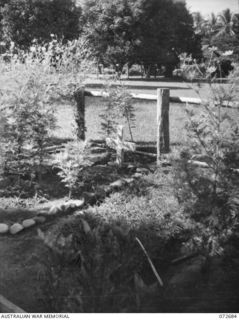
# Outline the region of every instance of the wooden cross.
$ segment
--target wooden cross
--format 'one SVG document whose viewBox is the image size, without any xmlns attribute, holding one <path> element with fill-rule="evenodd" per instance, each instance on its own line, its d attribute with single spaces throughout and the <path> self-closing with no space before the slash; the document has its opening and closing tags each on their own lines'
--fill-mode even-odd
<svg viewBox="0 0 239 320">
<path fill-rule="evenodd" d="M 124 127 L 121 125 L 120 124 L 117 128 L 116 139 L 107 137 L 106 140 L 106 144 L 111 148 L 116 150 L 116 161 L 117 165 L 122 166 L 124 162 L 124 151 L 135 151 L 136 149 L 136 144 L 131 142 L 125 142 L 124 139 Z"/>
</svg>

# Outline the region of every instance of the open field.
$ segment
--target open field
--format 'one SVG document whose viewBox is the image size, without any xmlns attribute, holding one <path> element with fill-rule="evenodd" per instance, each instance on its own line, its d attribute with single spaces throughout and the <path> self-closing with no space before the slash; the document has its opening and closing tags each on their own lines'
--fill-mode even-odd
<svg viewBox="0 0 239 320">
<path fill-rule="evenodd" d="M 135 141 L 152 142 L 156 142 L 156 101 L 143 101 L 138 100 L 134 102 L 136 118 L 136 125 L 133 129 L 133 136 Z M 101 123 L 100 115 L 103 111 L 105 104 L 105 100 L 102 98 L 98 98 L 86 97 L 86 125 L 87 129 L 86 136 L 87 139 L 99 139 L 101 132 L 100 122 Z M 171 144 L 181 144 L 185 138 L 186 134 L 184 127 L 186 121 L 185 104 L 172 104 L 170 106 L 170 126 Z M 74 129 L 74 107 L 70 105 L 59 105 L 57 108 L 58 129 L 53 134 L 60 138 L 72 138 Z M 128 139 L 130 138 L 127 126 L 125 123 L 125 138 Z M 194 107 L 200 109 L 200 106 Z"/>
</svg>

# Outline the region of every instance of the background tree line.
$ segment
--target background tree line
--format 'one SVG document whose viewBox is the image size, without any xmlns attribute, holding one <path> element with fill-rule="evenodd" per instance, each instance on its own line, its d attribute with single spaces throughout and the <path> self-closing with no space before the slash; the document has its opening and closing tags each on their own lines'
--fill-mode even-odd
<svg viewBox="0 0 239 320">
<path fill-rule="evenodd" d="M 236 55 L 238 48 L 239 35 L 238 24 L 234 23 L 237 19 L 228 9 L 219 18 L 212 14 L 211 19 L 206 20 L 198 13 L 191 15 L 183 3 L 175 3 L 171 0 L 84 0 L 76 2 L 75 0 L 0 0 L 0 24 L 1 52 L 13 41 L 17 47 L 25 50 L 29 49 L 33 41 L 41 43 L 50 42 L 52 33 L 58 39 L 65 41 L 82 37 L 86 39 L 91 51 L 99 66 L 107 67 L 111 66 L 120 74 L 125 66 L 130 67 L 135 64 L 141 65 L 147 76 L 155 70 L 164 70 L 166 76 L 172 75 L 172 71 L 179 62 L 178 56 L 182 53 L 192 54 L 193 58 L 202 59 L 202 45 L 216 46 L 223 50 L 234 49 Z"/>
<path fill-rule="evenodd" d="M 210 59 L 211 55 L 211 49 L 213 49 L 215 57 L 221 61 L 222 75 L 228 75 L 228 72 L 233 69 L 232 62 L 239 62 L 239 14 L 234 14 L 230 9 L 226 9 L 217 15 L 213 13 L 208 17 L 203 17 L 199 12 L 193 13 L 195 33 L 200 36 L 201 40 L 203 55 L 204 59 Z M 224 55 L 226 51 L 228 54 Z"/>
</svg>

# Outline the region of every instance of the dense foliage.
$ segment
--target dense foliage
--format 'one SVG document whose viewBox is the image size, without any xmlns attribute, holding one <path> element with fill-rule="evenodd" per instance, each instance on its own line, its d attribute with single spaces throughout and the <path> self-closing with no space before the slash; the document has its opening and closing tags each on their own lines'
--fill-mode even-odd
<svg viewBox="0 0 239 320">
<path fill-rule="evenodd" d="M 238 152 L 239 152 L 238 93 L 237 85 L 238 81 L 238 66 L 230 76 L 231 81 L 227 86 L 213 84 L 212 73 L 215 68 L 208 66 L 204 72 L 201 69 L 199 74 L 203 77 L 209 77 L 211 84 L 211 94 L 209 99 L 203 102 L 201 112 L 189 107 L 187 111 L 188 119 L 188 138 L 187 145 L 181 153 L 181 162 L 177 171 L 175 183 L 177 187 L 177 195 L 180 202 L 185 208 L 185 214 L 191 216 L 198 228 L 196 243 L 204 251 L 212 255 L 221 254 L 228 241 L 238 230 L 238 202 L 239 198 L 238 189 L 238 169 L 239 165 Z M 196 239 L 192 238 L 192 242 Z"/>
<path fill-rule="evenodd" d="M 154 273 L 150 267 L 144 253 L 137 242 L 136 237 L 141 241 L 149 257 L 156 263 L 155 267 L 161 276 L 164 269 L 169 263 L 181 238 L 185 240 L 192 227 L 188 221 L 178 209 L 177 201 L 169 189 L 165 188 L 162 193 L 161 185 L 167 183 L 168 178 L 162 174 L 156 173 L 155 175 L 151 175 L 120 192 L 112 195 L 100 206 L 89 207 L 85 213 L 65 218 L 49 232 L 44 233 L 40 231 L 39 234 L 49 249 L 49 253 L 43 261 L 45 273 L 41 288 L 49 310 L 57 312 L 107 312 L 150 312 L 163 310 L 165 306 L 157 301 L 163 301 L 164 296 L 161 292 L 166 289 L 159 286 Z M 160 257 L 160 263 L 158 263 L 157 257 Z"/>
<path fill-rule="evenodd" d="M 1 21 L 2 39 L 8 42 L 12 41 L 22 48 L 28 48 L 33 40 L 36 39 L 39 41 L 51 41 L 51 34 L 56 35 L 59 39 L 72 40 L 78 38 L 80 31 L 79 19 L 81 14 L 81 9 L 75 5 L 74 0 L 50 0 L 46 1 L 42 0 L 12 0 L 8 1 L 1 1 Z"/>
<path fill-rule="evenodd" d="M 118 0 L 110 1 L 106 0 L 100 1 L 91 0 L 86 2 L 83 8 L 84 24 L 84 29 L 89 42 L 94 49 L 94 54 L 97 58 L 99 63 L 106 65 L 113 65 L 116 70 L 122 72 L 124 65 L 137 63 L 144 66 L 145 70 L 149 73 L 152 66 L 165 66 L 169 74 L 178 61 L 177 56 L 180 53 L 185 51 L 196 55 L 200 54 L 199 42 L 195 36 L 193 29 L 193 20 L 186 8 L 182 3 L 173 3 L 172 1 L 160 0 L 142 1 Z"/>
<path fill-rule="evenodd" d="M 70 41 L 64 44 L 53 39 L 49 44 L 41 46 L 35 43 L 31 47 L 30 53 L 19 50 L 15 53 L 17 49 L 13 45 L 6 53 L 1 56 L 0 64 L 2 84 L 0 88 L 0 97 L 1 107 L 0 111 L 2 126 L 2 133 L 0 138 L 2 151 L 1 160 L 4 166 L 4 173 L 16 175 L 18 184 L 23 178 L 29 182 L 31 187 L 32 182 L 41 182 L 43 161 L 49 167 L 49 156 L 46 151 L 51 139 L 52 131 L 55 127 L 55 115 L 54 102 L 58 99 L 66 99 L 71 102 L 74 101 L 74 93 L 80 85 L 84 76 L 84 72 L 90 68 L 91 64 L 88 59 L 86 68 L 86 59 L 87 54 L 84 49 L 84 44 L 80 41 Z M 11 185 L 14 187 L 15 183 Z"/>
<path fill-rule="evenodd" d="M 194 25 L 196 34 L 201 37 L 202 48 L 204 61 L 210 62 L 211 56 L 210 51 L 214 50 L 216 58 L 220 60 L 223 73 L 218 72 L 217 77 L 223 76 L 223 77 L 227 76 L 232 69 L 232 62 L 238 61 L 239 43 L 239 19 L 238 14 L 234 14 L 230 9 L 226 9 L 221 13 L 217 15 L 213 13 L 207 18 L 205 18 L 198 12 L 194 14 Z M 231 50 L 230 56 L 225 56 L 223 53 Z"/>
</svg>

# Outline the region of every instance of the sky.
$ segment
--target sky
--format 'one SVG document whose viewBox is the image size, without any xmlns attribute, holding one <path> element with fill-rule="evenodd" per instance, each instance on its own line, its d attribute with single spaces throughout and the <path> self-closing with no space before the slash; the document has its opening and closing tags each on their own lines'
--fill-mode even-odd
<svg viewBox="0 0 239 320">
<path fill-rule="evenodd" d="M 230 8 L 232 12 L 237 13 L 239 13 L 239 0 L 186 0 L 187 6 L 191 12 L 200 11 L 203 15 L 207 15 L 213 12 L 216 14 L 227 8 Z"/>
</svg>

